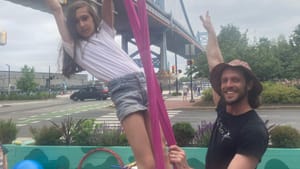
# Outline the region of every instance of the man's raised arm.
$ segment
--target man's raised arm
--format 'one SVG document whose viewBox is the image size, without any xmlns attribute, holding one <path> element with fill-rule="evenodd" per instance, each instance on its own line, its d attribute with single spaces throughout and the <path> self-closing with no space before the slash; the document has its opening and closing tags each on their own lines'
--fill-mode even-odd
<svg viewBox="0 0 300 169">
<path fill-rule="evenodd" d="M 200 18 L 204 27 L 207 31 L 208 35 L 208 40 L 206 52 L 207 59 L 209 67 L 209 68 L 210 73 L 212 69 L 217 65 L 224 62 L 224 60 L 221 52 L 219 46 L 216 34 L 213 26 L 208 12 L 207 12 L 205 16 L 200 16 Z M 219 103 L 220 97 L 214 90 L 213 95 L 213 99 L 215 104 Z"/>
</svg>

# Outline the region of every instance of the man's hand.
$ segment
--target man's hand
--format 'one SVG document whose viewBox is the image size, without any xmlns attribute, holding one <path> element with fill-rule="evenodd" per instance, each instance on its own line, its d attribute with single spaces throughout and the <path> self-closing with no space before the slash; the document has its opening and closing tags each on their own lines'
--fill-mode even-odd
<svg viewBox="0 0 300 169">
<path fill-rule="evenodd" d="M 207 31 L 208 32 L 214 32 L 214 30 L 213 25 L 212 25 L 210 16 L 208 11 L 207 10 L 205 17 L 201 15 L 200 17 L 200 21 L 201 20 L 204 27 Z"/>
</svg>

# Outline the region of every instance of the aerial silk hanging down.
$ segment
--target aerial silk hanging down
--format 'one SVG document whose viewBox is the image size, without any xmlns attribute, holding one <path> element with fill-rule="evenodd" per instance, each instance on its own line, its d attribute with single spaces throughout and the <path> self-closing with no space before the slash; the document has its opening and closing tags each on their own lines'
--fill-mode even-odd
<svg viewBox="0 0 300 169">
<path fill-rule="evenodd" d="M 131 0 L 125 0 L 125 5 L 127 12 L 132 31 L 135 38 L 138 49 L 140 54 L 146 77 L 148 94 L 148 112 L 150 113 L 152 136 L 152 143 L 155 161 L 156 169 L 164 169 L 164 160 L 161 138 L 160 125 L 162 129 L 168 145 L 172 145 L 176 144 L 176 142 L 171 125 L 162 96 L 160 87 L 157 78 L 156 78 L 152 61 L 150 49 L 150 41 L 148 23 L 148 19 L 146 7 L 146 0 L 137 0 L 137 8 L 135 8 L 135 3 Z"/>
</svg>

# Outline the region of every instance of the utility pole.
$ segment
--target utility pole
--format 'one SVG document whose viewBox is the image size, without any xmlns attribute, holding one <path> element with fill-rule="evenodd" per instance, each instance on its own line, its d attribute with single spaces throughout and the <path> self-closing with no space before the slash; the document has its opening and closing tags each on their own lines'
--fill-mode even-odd
<svg viewBox="0 0 300 169">
<path fill-rule="evenodd" d="M 49 64 L 48 78 L 48 97 L 50 97 L 51 91 L 51 83 L 50 80 L 51 82 L 50 78 L 51 80 L 50 73 L 50 66 Z"/>
<path fill-rule="evenodd" d="M 8 67 L 8 95 L 10 95 L 10 65 L 8 64 L 5 65 Z"/>
<path fill-rule="evenodd" d="M 177 61 L 177 55 L 175 52 L 175 70 L 176 80 L 175 84 L 176 86 L 176 95 L 178 95 L 178 74 Z"/>
<path fill-rule="evenodd" d="M 190 57 L 189 58 L 188 64 L 190 69 L 190 84 L 191 98 L 190 102 L 195 102 L 194 98 L 193 97 L 193 84 L 192 73 L 191 69 L 193 64 L 192 57 L 194 54 L 195 56 L 195 46 L 191 44 L 186 44 L 185 47 L 185 54 Z"/>
</svg>

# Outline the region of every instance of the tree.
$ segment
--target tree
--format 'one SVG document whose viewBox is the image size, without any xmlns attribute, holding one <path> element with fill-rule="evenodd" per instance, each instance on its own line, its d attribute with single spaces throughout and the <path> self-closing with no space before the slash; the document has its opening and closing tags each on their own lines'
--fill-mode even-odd
<svg viewBox="0 0 300 169">
<path fill-rule="evenodd" d="M 31 68 L 26 65 L 21 69 L 22 74 L 21 78 L 17 81 L 17 88 L 19 89 L 23 92 L 29 93 L 33 91 L 35 91 L 36 87 L 37 87 L 37 83 L 34 82 L 35 76 L 34 68 L 33 67 Z"/>
<path fill-rule="evenodd" d="M 280 35 L 277 40 L 277 43 L 275 47 L 274 48 L 274 56 L 279 59 L 282 70 L 279 75 L 280 80 L 281 79 L 285 79 L 285 78 L 289 79 L 292 78 L 292 73 L 293 71 L 290 66 L 293 61 L 293 54 L 291 49 L 291 45 L 288 42 L 283 35 Z"/>
<path fill-rule="evenodd" d="M 248 53 L 246 52 L 248 48 L 248 43 L 247 32 L 243 33 L 240 32 L 238 27 L 230 24 L 226 26 L 221 26 L 221 30 L 218 36 L 218 40 L 220 48 L 222 52 L 225 62 L 227 62 L 231 60 L 239 58 L 243 60 L 246 60 L 243 58 L 246 58 Z"/>
<path fill-rule="evenodd" d="M 258 43 L 254 50 L 255 51 L 255 55 L 250 64 L 251 64 L 252 69 L 258 77 L 259 79 L 264 81 L 271 80 L 275 79 L 279 77 L 280 72 L 282 72 L 279 59 L 274 56 L 273 47 L 272 43 L 269 39 L 265 38 L 260 38 Z"/>
<path fill-rule="evenodd" d="M 300 71 L 299 73 L 300 67 L 300 23 L 293 32 L 290 38 L 290 43 L 292 47 L 292 49 L 293 55 L 291 61 L 292 59 L 291 66 L 290 64 L 292 71 L 292 77 L 295 78 L 300 78 Z"/>
</svg>

